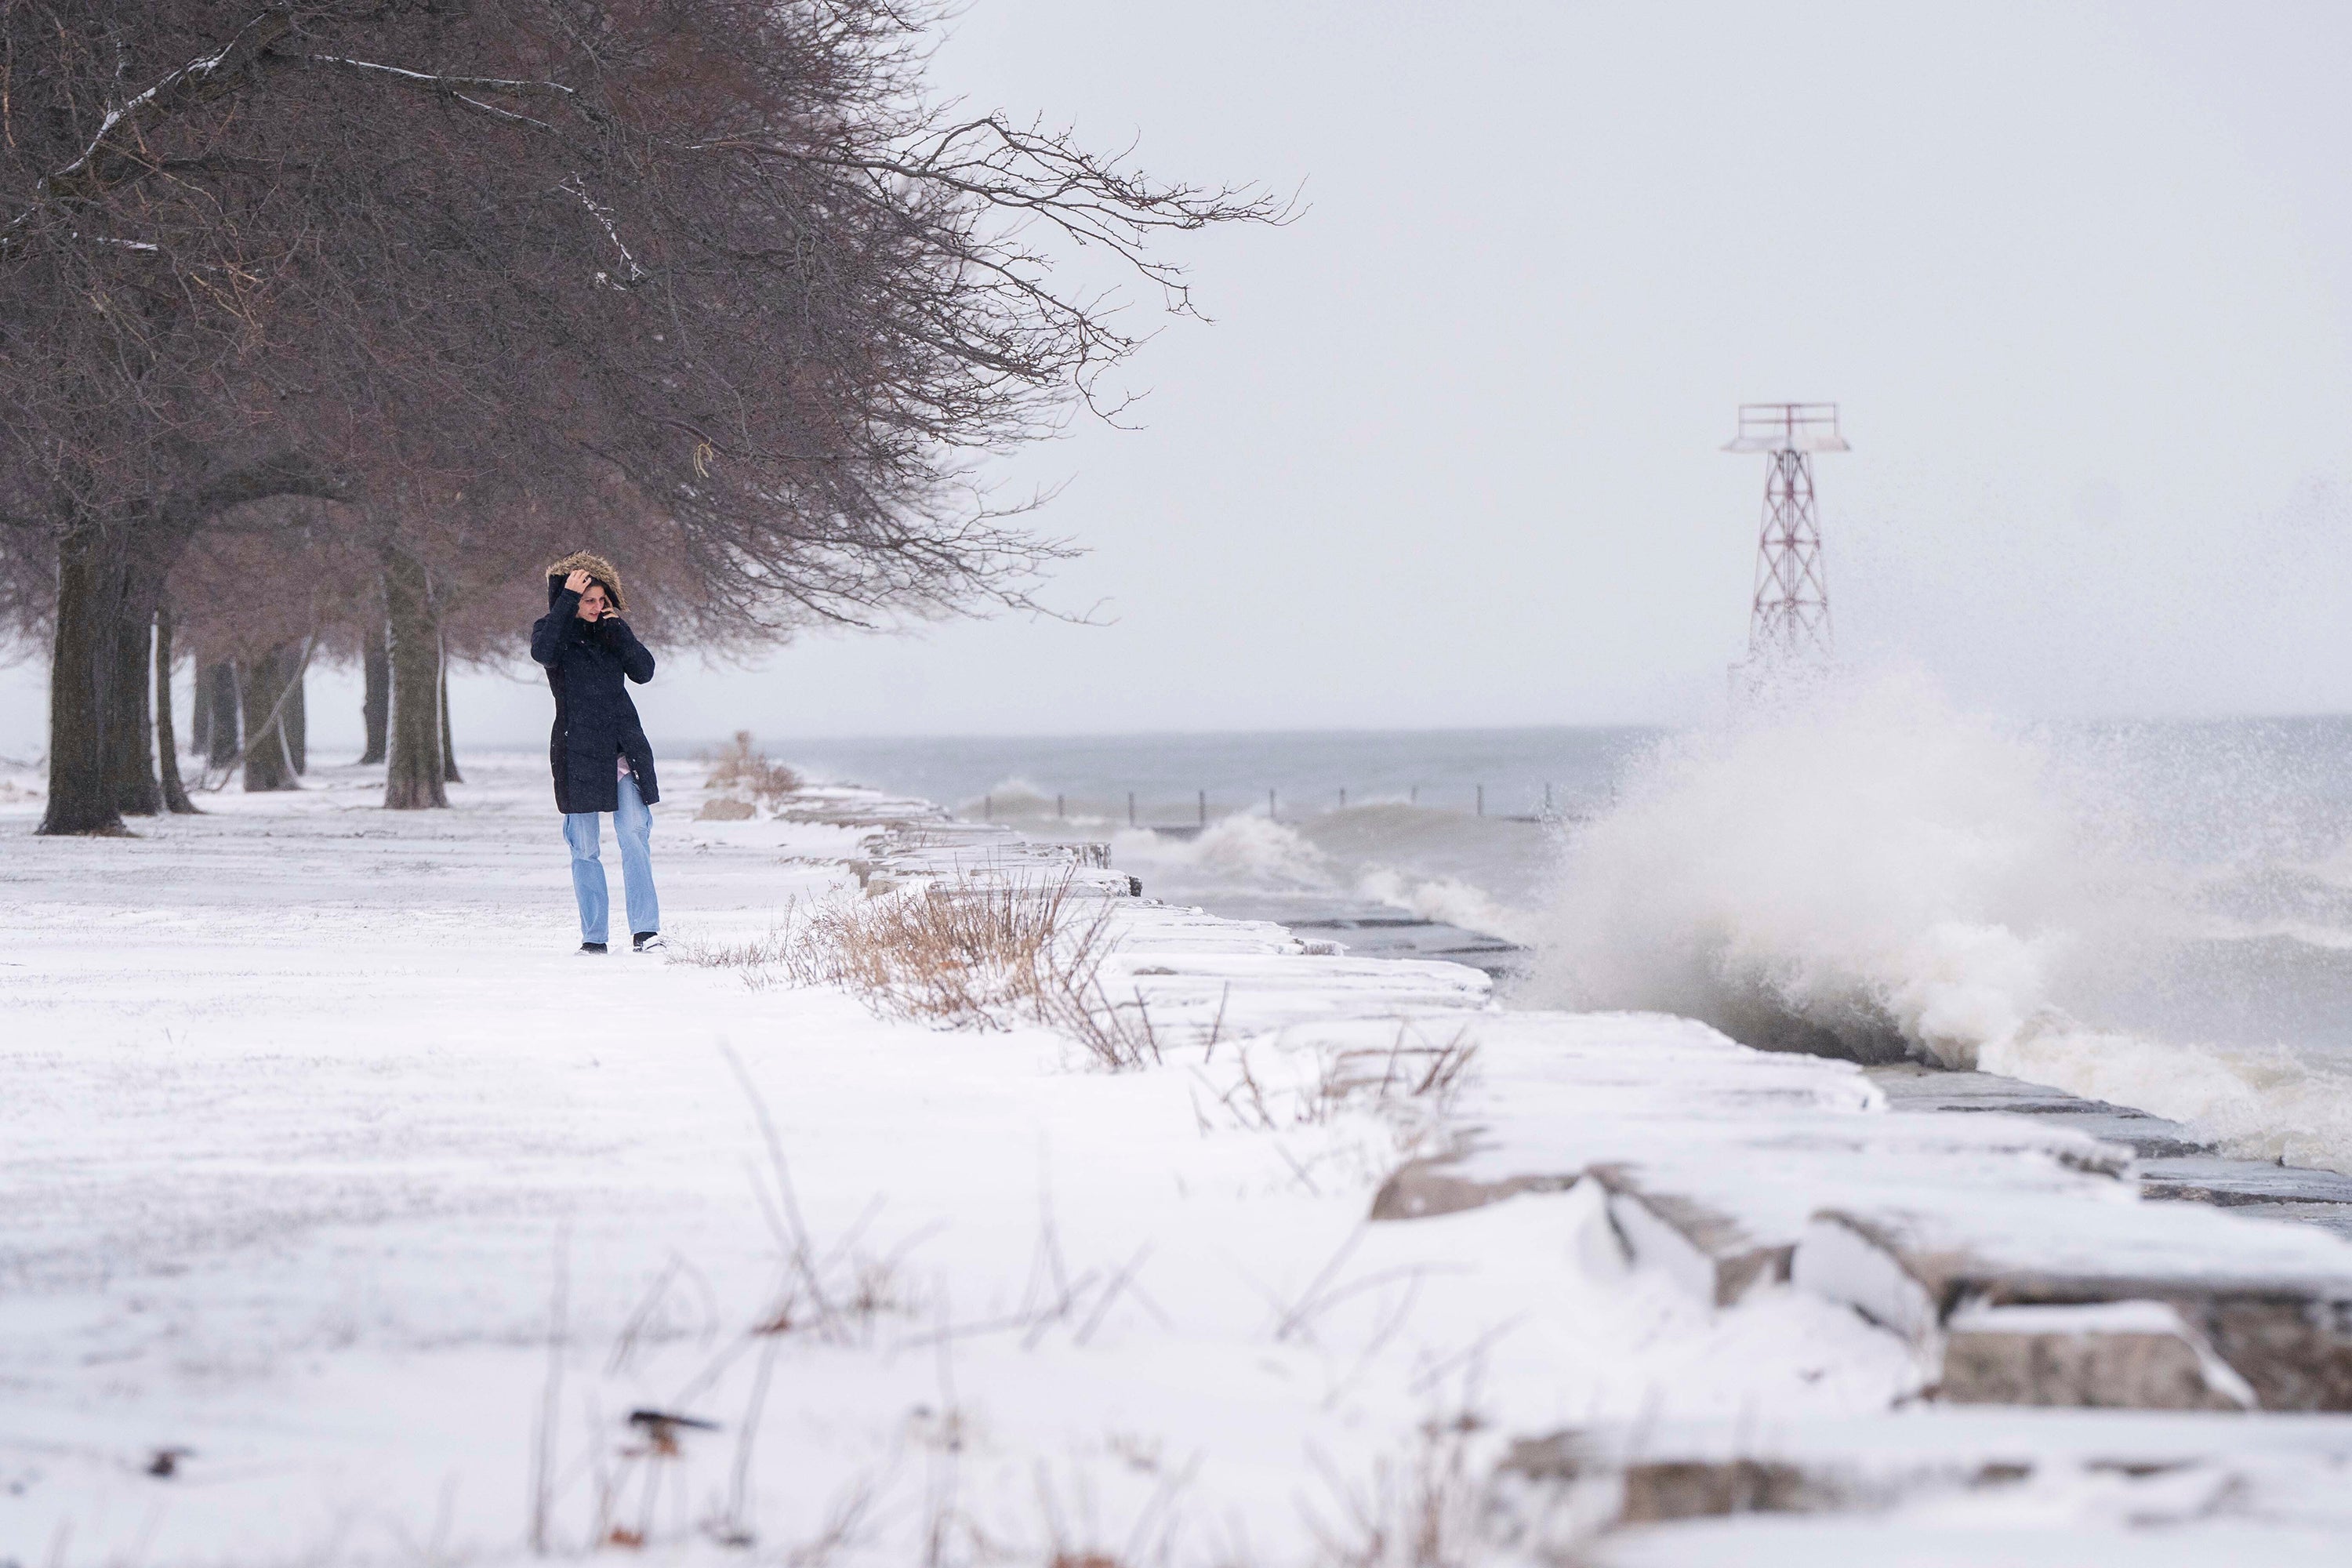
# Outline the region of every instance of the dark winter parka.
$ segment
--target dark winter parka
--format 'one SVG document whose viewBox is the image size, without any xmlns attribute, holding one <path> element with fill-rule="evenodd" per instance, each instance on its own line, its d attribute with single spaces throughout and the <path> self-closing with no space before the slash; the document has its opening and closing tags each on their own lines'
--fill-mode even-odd
<svg viewBox="0 0 2352 1568">
<path fill-rule="evenodd" d="M 648 805 L 659 799 L 653 756 L 624 678 L 644 685 L 655 675 L 655 659 L 614 611 L 592 624 L 577 616 L 580 595 L 564 588 L 566 571 L 548 576 L 550 612 L 533 626 L 530 656 L 546 668 L 556 708 L 550 745 L 554 793 L 559 810 L 567 813 L 614 812 L 617 808 L 617 757 L 625 756 L 642 798 Z M 606 582 L 607 596 L 614 596 L 614 584 Z"/>
</svg>

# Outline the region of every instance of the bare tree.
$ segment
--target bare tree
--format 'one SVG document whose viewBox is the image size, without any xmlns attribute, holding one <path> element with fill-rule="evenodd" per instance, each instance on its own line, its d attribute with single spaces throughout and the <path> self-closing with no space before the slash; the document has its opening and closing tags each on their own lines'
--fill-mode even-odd
<svg viewBox="0 0 2352 1568">
<path fill-rule="evenodd" d="M 0 145 L 0 506 L 20 583 L 33 556 L 54 563 L 50 832 L 110 831 L 141 800 L 147 681 L 122 679 L 128 651 L 195 540 L 268 496 L 309 495 L 376 562 L 389 630 L 388 805 L 440 805 L 448 765 L 441 695 L 448 620 L 533 534 L 517 517 L 592 524 L 657 584 L 672 637 L 743 646 L 809 626 L 1026 604 L 1038 572 L 1068 551 L 985 500 L 974 465 L 1056 427 L 1074 401 L 1104 409 L 1100 375 L 1134 349 L 1106 298 L 1056 285 L 1057 255 L 1070 244 L 1108 251 L 1185 311 L 1185 282 L 1152 248 L 1168 233 L 1282 216 L 1281 204 L 1247 191 L 1155 181 L 1042 126 L 935 104 L 921 79 L 929 10 L 881 0 L 371 0 L 270 4 L 124 1 L 0 14 L 12 59 L 42 62 L 23 111 L 38 128 Z"/>
</svg>

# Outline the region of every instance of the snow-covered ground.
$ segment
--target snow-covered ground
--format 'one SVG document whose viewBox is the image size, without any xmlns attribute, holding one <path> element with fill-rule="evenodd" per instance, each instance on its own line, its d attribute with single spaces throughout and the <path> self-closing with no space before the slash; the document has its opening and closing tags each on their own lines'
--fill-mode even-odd
<svg viewBox="0 0 2352 1568">
<path fill-rule="evenodd" d="M 482 755 L 446 813 L 382 813 L 376 770 L 323 768 L 299 794 L 206 797 L 205 816 L 142 822 L 135 840 L 41 840 L 29 777 L 0 787 L 0 1563 L 16 1566 L 479 1563 L 637 1545 L 664 1562 L 1117 1565 L 1469 1563 L 1505 1548 L 1474 1544 L 1486 1476 L 1515 1439 L 1562 1430 L 1833 1433 L 1862 1453 L 1930 1419 L 1890 1411 L 1921 1384 L 1916 1347 L 1817 1293 L 1767 1288 L 1717 1308 L 1664 1268 L 1629 1265 L 1595 1182 L 1402 1224 L 1367 1221 L 1383 1179 L 1435 1146 L 1432 1099 L 1334 1088 L 1340 1036 L 1371 1025 L 1442 1048 L 1449 1018 L 1491 1018 L 1473 971 L 1318 957 L 1279 931 L 1121 901 L 1119 974 L 1166 1009 L 1166 1062 L 1114 1075 L 1042 1027 L 950 1031 L 879 1018 L 845 993 L 747 984 L 737 971 L 629 954 L 578 958 L 567 862 L 539 757 Z M 695 821 L 696 770 L 678 763 L 654 840 L 667 930 L 683 943 L 756 937 L 799 900 L 854 895 L 870 827 L 817 821 Z M 2283 1564 L 2313 1542 L 2352 1542 L 2352 1521 L 2311 1501 L 2343 1487 L 2352 1427 L 2333 1417 L 2168 1416 L 2199 1452 L 2231 1420 L 2283 1449 L 2273 1512 L 2228 1526 Z M 2191 1531 L 2151 1542 L 2131 1510 L 2203 1527 L 2214 1508 L 2150 1501 L 2144 1471 L 2034 1492 L 2026 1522 L 2119 1548 L 2118 1562 L 2214 1561 Z M 1740 1562 L 1761 1537 L 1706 1524 L 1617 1538 L 1610 1562 Z M 1619 1021 L 1627 1062 L 1685 1041 L 1673 1022 Z M 1874 1557 L 1949 1522 L 1874 1523 Z M 1844 1560 L 1827 1525 L 1786 1561 Z M 2074 1442 L 2015 1416 L 2002 1443 Z"/>
<path fill-rule="evenodd" d="M 537 759 L 475 757 L 449 813 L 381 813 L 370 773 L 328 769 L 299 795 L 209 797 L 206 816 L 142 823 L 135 841 L 34 839 L 29 801 L 0 821 L 10 941 L 0 971 L 5 1217 L 0 1237 L 0 1542 L 24 1563 L 415 1560 L 522 1549 L 543 1489 L 550 1543 L 579 1547 L 600 1527 L 687 1543 L 740 1525 L 771 1547 L 811 1542 L 854 1512 L 852 1561 L 906 1563 L 935 1529 L 955 1559 L 989 1542 L 1042 1559 L 1055 1543 L 1141 1552 L 1175 1531 L 1189 1555 L 1297 1560 L 1322 1530 L 1343 1540 L 1424 1447 L 1422 1424 L 1559 1425 L 1605 1412 L 1800 1399 L 1835 1410 L 1883 1405 L 1901 1360 L 1839 1314 L 1776 1309 L 1712 1329 L 1673 1291 L 1588 1278 L 1564 1239 L 1563 1199 L 1532 1198 L 1420 1227 L 1367 1227 L 1368 1198 L 1396 1157 L 1388 1123 L 1358 1113 L 1276 1134 L 1202 1116 L 1210 1090 L 1190 1062 L 1129 1076 L 1088 1070 L 1070 1043 L 1037 1029 L 957 1033 L 878 1020 L 845 994 L 749 987 L 732 973 L 625 955 L 577 958 L 566 859 Z M 843 881 L 862 830 L 810 824 L 692 822 L 690 787 L 659 816 L 656 864 L 671 933 L 751 934 Z M 804 1226 L 825 1258 L 834 1323 L 751 1336 L 787 1291 L 772 1163 L 730 1050 L 774 1121 Z M 716 1421 L 655 1463 L 625 1417 L 641 1406 Z"/>
</svg>

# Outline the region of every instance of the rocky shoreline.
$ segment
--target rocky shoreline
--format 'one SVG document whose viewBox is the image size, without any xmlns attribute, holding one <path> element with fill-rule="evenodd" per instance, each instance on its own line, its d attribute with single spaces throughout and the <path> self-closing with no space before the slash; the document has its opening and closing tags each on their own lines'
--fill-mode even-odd
<svg viewBox="0 0 2352 1568">
<path fill-rule="evenodd" d="M 1301 979 L 1292 988 L 1339 991 L 1321 1005 L 1343 1037 L 1365 1025 L 1454 1029 L 1480 1053 L 1481 1080 L 1455 1107 L 1450 1152 L 1409 1164 L 1381 1187 L 1371 1217 L 1402 1221 L 1597 1181 L 1631 1259 L 1676 1271 L 1718 1307 L 1770 1284 L 1822 1293 L 1914 1342 L 1938 1400 L 2113 1407 L 2352 1410 L 2352 1177 L 2230 1157 L 2179 1122 L 1993 1075 L 1759 1052 L 1686 1020 L 1505 1010 L 1421 1020 L 1387 1004 L 1350 1006 L 1346 986 Z M 988 876 L 1002 867 L 1066 858 L 1126 894 L 1145 891 L 1090 847 L 1039 843 L 984 824 L 919 828 L 915 846 L 882 858 L 893 879 Z M 1313 933 L 1303 949 L 1387 963 L 1473 951 L 1504 965 L 1517 948 L 1408 916 L 1343 910 L 1291 928 Z M 1198 1005 L 1181 953 L 1162 952 L 1137 994 L 1156 1005 Z M 1277 1037 L 1285 1049 L 1374 1050 L 1377 1041 L 1299 1041 L 1295 1026 Z"/>
<path fill-rule="evenodd" d="M 1432 1017 L 1331 997 L 1328 1022 L 1286 1025 L 1272 1043 L 1371 1072 L 1408 1033 L 1475 1050 L 1478 1075 L 1452 1104 L 1446 1152 L 1410 1162 L 1381 1186 L 1370 1217 L 1402 1226 L 1536 1194 L 1598 1193 L 1611 1247 L 1629 1268 L 1662 1272 L 1719 1311 L 1784 1290 L 1832 1300 L 1907 1343 L 1921 1370 L 1916 1392 L 1874 1419 L 1780 1424 L 1764 1412 L 1665 1430 L 1607 1425 L 1519 1437 L 1496 1474 L 1498 1537 L 1542 1557 L 1691 1521 L 1761 1514 L 1846 1520 L 1940 1500 L 1993 1507 L 2092 1476 L 2200 1474 L 2225 1492 L 2286 1468 L 2329 1485 L 2351 1474 L 2352 1363 L 2352 1177 L 2231 1157 L 2179 1122 L 1997 1076 L 1755 1051 L 1685 1020 L 1482 1009 Z M 1508 974 L 1517 949 L 1394 912 L 1346 910 L 1289 926 L 1344 943 L 1350 955 L 1451 960 Z M 1152 966 L 1154 1003 L 1218 972 L 1160 949 Z"/>
</svg>

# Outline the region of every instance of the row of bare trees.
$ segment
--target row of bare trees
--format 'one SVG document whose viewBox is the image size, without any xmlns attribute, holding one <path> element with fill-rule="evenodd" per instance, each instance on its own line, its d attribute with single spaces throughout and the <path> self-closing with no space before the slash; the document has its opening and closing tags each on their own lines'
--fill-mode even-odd
<svg viewBox="0 0 2352 1568">
<path fill-rule="evenodd" d="M 1077 247 L 1126 262 L 1182 312 L 1185 284 L 1155 247 L 1167 233 L 1282 216 L 1257 193 L 1157 181 L 1039 127 L 936 102 L 922 79 L 935 14 L 885 0 L 0 0 L 0 626 L 51 650 L 48 833 L 121 832 L 122 815 L 185 807 L 166 692 L 173 655 L 193 652 L 208 766 L 241 765 L 264 788 L 301 765 L 300 670 L 310 659 L 381 659 L 388 806 L 443 803 L 449 660 L 501 656 L 543 604 L 540 565 L 585 542 L 627 562 L 649 637 L 708 647 L 753 647 L 810 625 L 1014 605 L 1065 547 L 982 495 L 974 464 L 1053 428 L 1135 345 L 1102 294 L 1066 280 Z"/>
</svg>

